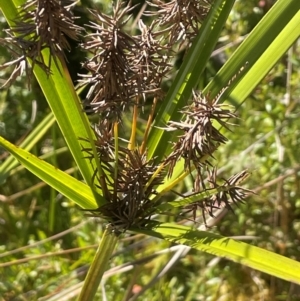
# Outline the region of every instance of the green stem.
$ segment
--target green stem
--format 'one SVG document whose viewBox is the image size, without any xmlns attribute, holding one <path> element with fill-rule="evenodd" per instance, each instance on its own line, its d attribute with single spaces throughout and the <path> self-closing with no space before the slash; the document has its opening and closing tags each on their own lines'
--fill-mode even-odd
<svg viewBox="0 0 300 301">
<path fill-rule="evenodd" d="M 96 253 L 87 275 L 82 289 L 79 297 L 77 301 L 93 301 L 101 280 L 111 256 L 114 249 L 118 240 L 118 237 L 113 230 L 109 224 L 104 233 L 99 246 Z"/>
</svg>

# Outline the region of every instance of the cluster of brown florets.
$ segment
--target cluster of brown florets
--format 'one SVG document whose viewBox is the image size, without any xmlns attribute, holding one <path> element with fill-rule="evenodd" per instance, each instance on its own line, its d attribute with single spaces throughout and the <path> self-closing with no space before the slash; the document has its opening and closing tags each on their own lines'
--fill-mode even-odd
<svg viewBox="0 0 300 301">
<path fill-rule="evenodd" d="M 124 7 L 118 1 L 113 11 L 113 17 L 107 16 L 99 12 L 93 12 L 97 22 L 93 22 L 89 26 L 94 32 L 87 36 L 88 41 L 81 46 L 93 55 L 88 61 L 84 63 L 84 67 L 90 72 L 86 75 L 82 75 L 81 85 L 91 84 L 86 100 L 90 110 L 95 113 L 100 113 L 102 117 L 112 120 L 120 120 L 122 112 L 138 102 L 139 98 L 145 99 L 146 95 L 155 95 L 159 94 L 162 80 L 169 70 L 170 65 L 168 63 L 169 57 L 166 52 L 168 47 L 164 46 L 163 47 L 161 33 L 156 33 L 154 29 L 156 23 L 152 23 L 148 28 L 140 19 L 138 23 L 141 34 L 136 36 L 129 35 L 124 28 L 129 20 L 130 15 L 128 15 L 134 7 Z"/>
<path fill-rule="evenodd" d="M 170 121 L 166 130 L 173 131 L 177 130 L 183 133 L 178 140 L 173 146 L 173 151 L 166 161 L 170 162 L 169 177 L 172 173 L 176 162 L 181 158 L 185 158 L 185 168 L 191 170 L 191 162 L 198 170 L 202 169 L 208 158 L 213 156 L 213 154 L 220 144 L 224 144 L 227 140 L 217 127 L 223 126 L 227 128 L 226 121 L 237 116 L 230 109 L 230 107 L 218 104 L 218 96 L 211 100 L 209 96 L 205 97 L 199 93 L 193 92 L 193 100 L 191 104 L 183 109 L 181 112 L 183 115 L 182 121 L 178 122 Z"/>
<path fill-rule="evenodd" d="M 159 26 L 163 27 L 168 29 L 168 44 L 173 45 L 179 42 L 180 44 L 191 41 L 197 34 L 199 30 L 199 25 L 205 18 L 209 10 L 212 1 L 204 0 L 193 1 L 189 0 L 174 0 L 166 3 L 166 2 L 159 0 L 155 0 L 149 3 L 150 6 L 154 7 L 159 11 L 152 13 L 154 12 L 148 12 L 148 15 L 156 16 L 159 15 L 158 22 Z"/>
<path fill-rule="evenodd" d="M 179 132 L 178 139 L 173 145 L 172 152 L 157 167 L 152 160 L 148 160 L 145 147 L 138 148 L 132 143 L 127 146 L 116 136 L 114 129 L 122 119 L 122 114 L 133 106 L 136 110 L 143 103 L 147 97 L 162 98 L 161 85 L 171 68 L 171 59 L 175 51 L 184 45 L 188 47 L 195 36 L 210 7 L 210 0 L 174 0 L 168 3 L 158 0 L 148 3 L 150 11 L 143 12 L 145 16 L 156 16 L 152 23 L 146 24 L 140 19 L 135 23 L 139 25 L 133 35 L 128 29 L 132 11 L 137 6 L 124 5 L 118 0 L 113 7 L 112 16 L 98 11 L 91 11 L 94 21 L 87 25 L 86 41 L 81 46 L 89 55 L 87 61 L 82 64 L 88 73 L 80 76 L 80 85 L 90 87 L 84 102 L 88 113 L 98 114 L 100 118 L 99 126 L 95 126 L 95 138 L 96 156 L 100 163 L 95 169 L 93 178 L 95 183 L 102 191 L 107 203 L 93 212 L 94 215 L 106 218 L 118 232 L 134 226 L 143 227 L 155 212 L 158 206 L 156 187 L 162 183 L 165 175 L 171 177 L 175 166 L 179 160 L 183 159 L 185 163 L 185 170 L 191 174 L 195 169 L 194 189 L 193 194 L 208 189 L 214 189 L 215 193 L 186 207 L 187 211 L 192 211 L 195 217 L 197 209 L 201 209 L 205 220 L 204 211 L 213 216 L 213 210 L 224 206 L 230 208 L 230 203 L 242 202 L 248 192 L 237 185 L 248 175 L 245 170 L 218 185 L 216 177 L 217 173 L 216 169 L 210 170 L 211 165 L 210 160 L 219 146 L 228 140 L 220 131 L 219 126 L 227 128 L 227 120 L 236 117 L 231 108 L 218 103 L 219 96 L 213 99 L 195 92 L 191 104 L 182 109 L 182 120 L 169 122 L 165 130 Z M 9 84 L 25 70 L 29 75 L 36 64 L 50 76 L 52 59 L 58 67 L 58 62 L 66 59 L 64 51 L 70 50 L 67 38 L 76 40 L 83 29 L 73 23 L 75 19 L 71 10 L 76 2 L 65 0 L 28 0 L 21 8 L 14 27 L 7 31 L 8 37 L 0 40 L 2 44 L 8 45 L 15 59 L 0 68 L 16 65 L 11 77 L 5 83 Z M 92 148 L 82 148 L 87 158 L 93 162 L 95 154 Z M 43 50 L 49 49 L 49 59 L 45 62 Z"/>
<path fill-rule="evenodd" d="M 155 210 L 159 202 L 152 199 L 156 194 L 155 187 L 163 183 L 164 173 L 163 171 L 157 173 L 157 167 L 152 160 L 147 160 L 147 153 L 142 153 L 137 149 L 131 149 L 119 145 L 116 150 L 111 126 L 107 123 L 103 123 L 95 129 L 95 134 L 98 139 L 94 141 L 96 146 L 97 154 L 101 162 L 101 172 L 96 167 L 94 177 L 94 182 L 98 184 L 102 191 L 108 203 L 93 211 L 92 216 L 100 216 L 108 220 L 115 229 L 122 232 L 132 226 L 139 227 L 144 226 L 155 212 Z M 94 156 L 91 148 L 84 148 L 83 151 L 87 154 L 86 157 L 93 162 Z"/>
<path fill-rule="evenodd" d="M 158 1 L 148 2 L 149 7 L 153 10 L 144 12 L 145 16 L 156 15 L 154 21 L 149 25 L 144 24 L 142 19 L 137 20 L 139 35 L 131 35 L 125 27 L 131 18 L 130 12 L 137 6 L 123 5 L 122 1 L 118 0 L 113 7 L 113 14 L 110 16 L 98 11 L 91 11 L 95 21 L 86 26 L 90 33 L 86 35 L 86 42 L 81 45 L 84 50 L 91 53 L 91 57 L 82 65 L 89 72 L 85 75 L 81 75 L 80 84 L 90 86 L 85 102 L 85 106 L 89 113 L 98 113 L 103 118 L 114 120 L 121 120 L 121 114 L 131 106 L 139 102 L 139 98 L 145 99 L 149 95 L 161 95 L 161 82 L 170 70 L 171 66 L 170 62 L 172 50 L 179 43 L 183 41 L 190 41 L 198 31 L 201 23 L 209 9 L 209 0 L 195 0 L 191 1 L 175 0 L 169 3 Z M 68 38 L 77 40 L 83 29 L 75 24 L 72 9 L 76 2 L 69 0 L 28 0 L 21 8 L 18 16 L 13 27 L 7 31 L 8 37 L 0 40 L 1 43 L 9 47 L 14 58 L 12 61 L 1 66 L 2 69 L 15 64 L 15 68 L 11 76 L 4 85 L 10 84 L 26 69 L 28 82 L 32 74 L 31 70 L 37 65 L 43 69 L 49 76 L 51 72 L 51 65 L 52 59 L 57 64 L 58 60 L 66 59 L 65 52 L 70 50 Z M 44 61 L 43 49 L 49 49 L 50 53 L 48 61 Z"/>
<path fill-rule="evenodd" d="M 217 177 L 217 169 L 213 168 L 211 171 L 207 170 L 207 180 L 209 184 L 208 192 L 211 190 L 217 191 L 210 195 L 185 207 L 186 212 L 192 212 L 194 220 L 196 219 L 196 214 L 199 209 L 202 211 L 202 215 L 205 225 L 206 221 L 205 213 L 207 213 L 214 218 L 214 210 L 224 207 L 232 211 L 233 211 L 231 204 L 239 205 L 237 203 L 243 203 L 247 195 L 251 193 L 251 191 L 239 186 L 239 184 L 245 180 L 250 174 L 245 170 L 241 172 L 234 175 L 227 180 L 223 180 L 223 184 L 218 184 Z"/>
<path fill-rule="evenodd" d="M 20 75 L 26 70 L 29 88 L 33 69 L 36 64 L 48 75 L 51 73 L 51 68 L 52 58 L 57 65 L 57 60 L 65 59 L 64 50 L 70 51 L 70 47 L 67 38 L 77 40 L 82 28 L 74 24 L 74 17 L 71 10 L 75 2 L 68 0 L 57 1 L 55 0 L 28 0 L 25 4 L 21 6 L 19 14 L 12 28 L 7 30 L 7 37 L 0 40 L 0 44 L 5 45 L 10 51 L 14 59 L 12 61 L 0 66 L 0 70 L 10 66 L 15 66 L 10 78 L 1 86 L 9 85 Z M 48 49 L 50 53 L 48 61 L 46 62 L 42 53 L 44 49 Z"/>
<path fill-rule="evenodd" d="M 215 193 L 198 201 L 186 206 L 187 211 L 192 211 L 195 219 L 197 209 L 201 209 L 204 221 L 205 221 L 205 212 L 212 216 L 215 209 L 223 207 L 232 209 L 230 204 L 235 203 L 242 202 L 250 191 L 237 186 L 249 175 L 247 171 L 243 171 L 224 181 L 222 185 L 218 184 L 217 179 L 217 170 L 215 166 L 211 171 L 212 164 L 210 160 L 220 145 L 226 143 L 227 139 L 221 132 L 221 128 L 225 128 L 229 130 L 228 125 L 228 121 L 236 117 L 231 106 L 217 103 L 220 97 L 226 88 L 213 99 L 210 99 L 209 95 L 204 96 L 200 93 L 193 92 L 193 98 L 191 104 L 182 110 L 182 119 L 180 122 L 170 121 L 166 130 L 179 132 L 178 140 L 173 145 L 172 152 L 166 159 L 166 163 L 169 167 L 168 176 L 172 176 L 174 168 L 179 160 L 183 159 L 185 170 L 191 174 L 195 169 L 194 187 L 193 192 L 189 196 L 204 191 L 215 190 Z M 210 187 L 205 187 L 207 182 Z"/>
<path fill-rule="evenodd" d="M 89 71 L 87 75 L 82 75 L 81 85 L 87 84 L 91 86 L 85 102 L 91 112 L 100 113 L 102 117 L 113 120 L 120 120 L 121 112 L 125 111 L 128 107 L 139 102 L 140 97 L 144 100 L 148 95 L 161 95 L 161 82 L 170 70 L 170 62 L 172 51 L 177 44 L 183 41 L 190 41 L 198 31 L 200 24 L 209 9 L 208 1 L 202 1 L 198 0 L 190 1 L 175 0 L 167 4 L 160 1 L 149 2 L 149 7 L 155 7 L 157 11 L 145 12 L 147 16 L 155 15 L 155 20 L 147 27 L 140 18 L 138 22 L 140 35 L 129 35 L 125 28 L 130 18 L 129 13 L 136 7 L 124 6 L 118 0 L 114 8 L 112 17 L 99 12 L 92 12 L 97 22 L 92 22 L 89 26 L 94 32 L 87 36 L 88 41 L 81 46 L 93 56 L 83 65 Z"/>
</svg>

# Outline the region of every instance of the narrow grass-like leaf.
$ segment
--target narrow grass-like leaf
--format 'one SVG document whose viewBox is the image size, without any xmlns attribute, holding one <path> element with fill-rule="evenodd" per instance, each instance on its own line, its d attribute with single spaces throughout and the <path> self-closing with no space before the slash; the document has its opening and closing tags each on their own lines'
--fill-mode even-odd
<svg viewBox="0 0 300 301">
<path fill-rule="evenodd" d="M 0 145 L 5 148 L 22 164 L 31 172 L 37 176 L 42 180 L 59 192 L 65 196 L 73 201 L 81 207 L 87 209 L 97 208 L 97 204 L 91 188 L 87 185 L 70 176 L 62 171 L 54 167 L 48 163 L 40 159 L 26 151 L 10 143 L 0 136 Z M 98 203 L 106 203 L 102 196 L 98 195 Z"/>
<path fill-rule="evenodd" d="M 243 102 L 262 79 L 266 76 L 269 71 L 277 62 L 287 51 L 295 42 L 300 36 L 300 4 L 298 12 L 293 17 L 283 30 L 281 31 L 268 48 L 257 60 L 235 88 L 233 90 L 230 94 L 228 98 L 231 99 L 237 103 Z"/>
<path fill-rule="evenodd" d="M 245 70 L 237 77 L 241 78 L 245 76 L 252 68 L 270 46 L 277 40 L 277 36 L 281 33 L 288 24 L 295 17 L 299 13 L 300 5 L 300 1 L 296 0 L 278 0 L 233 54 L 204 90 L 204 93 L 210 92 L 211 97 L 215 97 L 220 90 L 235 76 L 241 68 L 245 67 Z M 262 68 L 254 75 L 256 84 L 260 81 L 267 72 L 271 69 L 274 64 L 285 52 L 281 51 L 281 55 L 279 52 L 273 53 L 269 53 L 270 57 L 268 59 L 265 55 L 261 63 Z M 286 47 L 286 49 L 291 45 L 290 40 L 287 35 L 285 40 L 281 34 L 281 42 L 285 45 L 282 45 L 281 50 Z M 222 95 L 221 99 L 226 99 L 233 88 L 236 85 L 233 83 Z M 253 90 L 254 86 L 250 84 L 247 90 L 248 95 Z M 241 102 L 241 99 L 238 98 L 234 100 Z M 237 80 L 234 82 L 237 84 Z"/>
<path fill-rule="evenodd" d="M 60 154 L 68 152 L 68 147 L 64 147 L 54 150 L 50 151 L 40 156 L 39 155 L 39 159 L 43 160 L 47 160 L 46 161 L 54 155 L 60 155 Z M 9 174 L 10 176 L 26 168 L 24 166 L 18 163 L 17 162 L 18 166 L 12 169 Z M 75 167 L 71 169 L 78 170 L 78 168 L 76 167 Z M 15 160 L 18 162 L 13 156 L 12 156 L 14 159 Z M 5 164 L 6 160 L 5 162 L 2 164 Z"/>
<path fill-rule="evenodd" d="M 136 232 L 164 239 L 173 243 L 182 244 L 189 246 L 195 249 L 209 253 L 217 256 L 224 257 L 238 263 L 245 265 L 263 272 L 285 280 L 300 284 L 300 263 L 296 261 L 274 253 L 261 248 L 257 247 L 238 241 L 205 231 L 200 231 L 194 230 L 188 227 L 173 224 L 153 222 L 147 230 L 141 229 L 134 229 Z"/>
<path fill-rule="evenodd" d="M 89 161 L 83 158 L 82 147 L 90 147 L 89 143 L 86 146 L 84 141 L 79 141 L 79 138 L 94 138 L 94 134 L 92 132 L 86 116 L 82 111 L 79 99 L 74 89 L 68 72 L 66 68 L 62 68 L 60 72 L 54 63 L 52 69 L 52 73 L 49 77 L 38 67 L 36 67 L 34 72 L 47 99 L 50 107 L 62 132 L 77 165 L 88 185 L 92 186 L 92 182 L 93 168 Z M 48 57 L 46 53 L 44 57 Z"/>
<path fill-rule="evenodd" d="M 36 126 L 33 130 L 22 142 L 19 146 L 21 148 L 25 150 L 30 151 L 31 149 L 41 138 L 48 130 L 53 124 L 55 121 L 55 119 L 52 113 L 50 113 L 43 119 L 41 123 Z M 18 162 L 13 156 L 9 156 L 3 163 L 0 167 L 0 184 L 3 184 L 8 176 L 9 176 L 11 170 L 20 164 Z"/>
<path fill-rule="evenodd" d="M 194 89 L 200 80 L 200 77 L 206 65 L 217 42 L 222 29 L 227 19 L 235 0 L 226 1 L 222 0 L 216 0 L 213 3 L 209 13 L 200 29 L 199 33 L 193 42 L 177 75 L 166 97 L 161 105 L 153 126 L 150 132 L 148 144 L 149 149 L 148 154 L 149 157 L 154 157 L 158 160 L 162 159 L 165 154 L 166 156 L 166 141 L 170 141 L 173 133 L 160 129 L 166 126 L 166 124 L 170 119 L 174 120 L 178 120 L 181 115 L 178 111 L 180 109 L 186 104 Z"/>
<path fill-rule="evenodd" d="M 13 0 L 14 3 L 16 7 L 18 7 L 25 3 L 27 1 L 25 0 Z M 5 3 L 5 0 L 4 1 Z"/>
</svg>

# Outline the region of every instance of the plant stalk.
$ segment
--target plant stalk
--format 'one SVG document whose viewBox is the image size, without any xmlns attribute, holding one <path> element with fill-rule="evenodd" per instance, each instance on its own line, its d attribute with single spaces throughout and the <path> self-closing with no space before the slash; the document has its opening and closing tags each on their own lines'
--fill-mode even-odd
<svg viewBox="0 0 300 301">
<path fill-rule="evenodd" d="M 94 258 L 84 282 L 80 295 L 77 301 L 93 301 L 103 275 L 105 271 L 114 249 L 118 240 L 118 237 L 109 224 L 105 230 L 102 238 Z"/>
</svg>

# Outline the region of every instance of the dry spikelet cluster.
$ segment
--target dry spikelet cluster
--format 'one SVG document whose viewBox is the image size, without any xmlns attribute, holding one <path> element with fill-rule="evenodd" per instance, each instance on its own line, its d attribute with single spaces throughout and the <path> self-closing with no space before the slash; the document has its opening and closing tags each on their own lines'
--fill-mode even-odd
<svg viewBox="0 0 300 301">
<path fill-rule="evenodd" d="M 114 172 L 117 168 L 117 172 L 113 182 L 110 184 L 112 188 L 110 201 L 99 209 L 101 215 L 110 221 L 113 226 L 125 230 L 131 226 L 140 227 L 144 226 L 155 212 L 156 204 L 150 198 L 156 194 L 155 187 L 163 182 L 163 178 L 162 174 L 157 174 L 151 183 L 150 182 L 152 177 L 157 169 L 157 168 L 152 161 L 148 162 L 146 154 L 140 154 L 138 150 L 130 150 L 126 148 L 119 148 L 119 158 L 115 163 L 118 165 L 113 167 Z"/>
<path fill-rule="evenodd" d="M 132 105 L 137 103 L 147 95 L 159 95 L 161 81 L 171 68 L 169 63 L 172 51 L 177 42 L 185 41 L 192 38 L 197 32 L 201 21 L 208 10 L 208 2 L 198 1 L 173 1 L 169 3 L 158 1 L 148 5 L 157 8 L 157 12 L 145 13 L 156 17 L 149 26 L 145 25 L 141 19 L 138 22 L 141 35 L 131 36 L 126 32 L 126 23 L 130 20 L 128 14 L 134 8 L 127 5 L 124 9 L 118 0 L 111 17 L 94 12 L 98 22 L 89 26 L 96 31 L 88 36 L 88 41 L 82 46 L 92 53 L 92 57 L 83 65 L 90 73 L 82 78 L 82 84 L 92 84 L 87 97 L 87 102 L 93 112 L 100 113 L 101 117 L 109 121 L 105 126 L 101 126 L 96 144 L 105 174 L 109 175 L 104 182 L 108 184 L 109 200 L 108 204 L 96 210 L 115 225 L 120 225 L 124 228 L 140 225 L 146 221 L 155 210 L 156 204 L 150 201 L 152 195 L 156 195 L 154 187 L 163 181 L 159 176 L 157 183 L 151 180 L 156 168 L 151 163 L 146 161 L 144 154 L 124 148 L 119 148 L 120 156 L 116 159 L 114 143 L 105 141 L 108 137 L 112 138 L 112 127 L 107 125 L 116 121 L 120 121 L 122 112 Z M 168 175 L 171 176 L 177 161 L 184 157 L 186 170 L 191 172 L 195 168 L 197 173 L 194 188 L 195 193 L 199 192 L 201 188 L 206 189 L 202 170 L 207 170 L 209 187 L 219 187 L 216 178 L 216 171 L 210 173 L 208 168 L 210 164 L 208 160 L 220 145 L 228 141 L 217 127 L 216 123 L 227 128 L 226 121 L 235 116 L 231 108 L 218 104 L 219 94 L 214 100 L 194 92 L 192 104 L 182 109 L 183 119 L 179 122 L 169 122 L 167 130 L 177 130 L 182 132 L 178 140 L 174 145 L 172 152 L 163 163 L 169 168 Z M 230 183 L 230 189 L 224 189 L 211 197 L 196 203 L 192 208 L 194 215 L 198 207 L 212 215 L 212 209 L 223 206 L 230 207 L 230 203 L 242 200 L 245 195 L 240 187 L 235 189 L 235 182 L 230 179 L 222 187 Z M 113 161 L 117 161 L 117 166 L 112 168 Z M 117 169 L 118 179 L 113 174 Z M 101 184 L 101 176 L 96 180 Z M 143 187 L 152 187 L 149 191 Z"/>
<path fill-rule="evenodd" d="M 189 41 L 197 35 L 199 28 L 199 26 L 206 16 L 209 10 L 212 1 L 204 0 L 174 0 L 166 3 L 166 2 L 159 0 L 155 0 L 151 2 L 148 2 L 150 6 L 154 7 L 159 11 L 152 13 L 154 12 L 148 12 L 147 15 L 152 16 L 158 17 L 158 25 L 163 28 L 168 28 L 168 44 L 173 45 L 178 42 L 184 42 Z"/>
<path fill-rule="evenodd" d="M 111 16 L 98 11 L 91 11 L 94 21 L 87 25 L 86 41 L 80 46 L 90 55 L 83 66 L 89 73 L 80 76 L 80 85 L 89 87 L 85 102 L 86 112 L 99 114 L 100 124 L 94 128 L 96 138 L 95 145 L 100 165 L 94 171 L 93 181 L 102 191 L 108 203 L 94 211 L 92 215 L 106 218 L 119 233 L 131 227 L 141 227 L 145 225 L 156 210 L 158 205 L 156 187 L 163 182 L 164 168 L 168 168 L 167 176 L 172 176 L 175 165 L 182 157 L 185 162 L 185 170 L 191 173 L 196 170 L 194 193 L 207 189 L 204 182 L 209 184 L 210 189 L 216 189 L 216 193 L 194 204 L 187 206 L 186 210 L 192 211 L 195 218 L 197 209 L 201 209 L 205 220 L 204 212 L 213 215 L 213 209 L 224 206 L 230 208 L 230 203 L 242 202 L 248 192 L 237 185 L 248 175 L 245 171 L 235 175 L 221 185 L 217 184 L 217 170 L 208 171 L 212 165 L 209 160 L 220 144 L 224 144 L 227 140 L 217 127 L 221 126 L 227 128 L 227 120 L 236 116 L 229 107 L 218 104 L 219 96 L 213 99 L 194 92 L 192 103 L 181 110 L 182 121 L 170 121 L 165 130 L 180 132 L 178 141 L 173 144 L 172 152 L 161 164 L 159 169 L 147 156 L 145 149 L 138 149 L 136 145 L 126 148 L 115 135 L 114 129 L 122 120 L 122 113 L 133 106 L 136 110 L 143 105 L 146 97 L 162 98 L 161 83 L 168 74 L 172 66 L 171 59 L 177 49 L 184 44 L 188 47 L 192 38 L 197 34 L 200 24 L 208 12 L 210 5 L 209 0 L 176 0 L 166 3 L 160 0 L 149 1 L 150 11 L 144 12 L 144 16 L 155 16 L 151 24 L 145 24 L 141 19 L 137 21 L 137 34 L 131 34 L 128 29 L 132 11 L 137 6 L 124 5 L 122 1 L 116 0 Z M 49 75 L 51 71 L 51 61 L 65 60 L 64 50 L 70 50 L 67 38 L 76 40 L 81 31 L 80 27 L 74 24 L 74 18 L 71 9 L 76 2 L 64 0 L 29 0 L 23 5 L 13 28 L 7 31 L 8 37 L 0 40 L 0 42 L 10 48 L 14 60 L 1 66 L 0 69 L 16 64 L 12 74 L 5 84 L 9 84 L 26 69 L 27 75 L 32 74 L 27 62 L 28 58 L 32 68 L 37 65 Z M 83 151 L 91 162 L 95 159 L 92 148 L 84 147 Z M 44 61 L 42 51 L 49 48 L 50 56 L 48 62 Z M 204 170 L 208 179 L 202 175 Z"/>
<path fill-rule="evenodd" d="M 162 32 L 155 32 L 155 21 L 149 27 L 145 25 L 141 19 L 139 21 L 139 28 L 141 32 L 140 36 L 135 37 L 137 41 L 138 46 L 138 50 L 137 54 L 134 58 L 133 63 L 133 69 L 135 74 L 137 86 L 139 88 L 138 93 L 143 95 L 143 99 L 147 95 L 152 94 L 157 96 L 160 92 L 160 87 L 162 80 L 167 74 L 171 67 L 168 61 L 170 58 L 170 53 L 168 53 L 169 47 L 163 46 L 163 42 L 164 36 L 162 36 Z"/>
<path fill-rule="evenodd" d="M 209 99 L 209 95 L 205 97 L 199 93 L 193 92 L 193 99 L 191 104 L 182 110 L 183 117 L 180 122 L 170 121 L 166 130 L 180 132 L 177 142 L 173 144 L 173 149 L 170 155 L 166 158 L 166 162 L 169 166 L 168 176 L 171 177 L 175 166 L 178 161 L 183 157 L 185 164 L 185 169 L 191 173 L 194 169 L 196 172 L 196 176 L 194 180 L 194 193 L 217 188 L 222 188 L 217 193 L 200 201 L 187 206 L 188 211 L 192 211 L 195 219 L 197 209 L 202 209 L 202 214 L 205 222 L 205 211 L 213 217 L 213 210 L 224 206 L 231 209 L 230 203 L 236 204 L 243 201 L 249 191 L 242 188 L 236 185 L 243 181 L 249 175 L 247 171 L 243 171 L 233 176 L 221 185 L 217 184 L 217 170 L 215 167 L 210 171 L 212 165 L 209 160 L 220 145 L 226 143 L 227 139 L 218 128 L 222 127 L 228 129 L 228 120 L 236 117 L 232 110 L 232 107 L 217 103 L 220 97 L 226 88 L 213 99 Z M 206 187 L 205 180 L 209 183 L 209 188 Z"/>
<path fill-rule="evenodd" d="M 205 212 L 206 213 L 213 217 L 214 210 L 223 207 L 225 207 L 233 212 L 231 205 L 232 203 L 236 205 L 244 202 L 244 200 L 251 191 L 241 187 L 238 185 L 242 182 L 249 176 L 249 173 L 245 170 L 241 172 L 234 175 L 227 180 L 223 180 L 223 184 L 219 185 L 217 182 L 217 169 L 213 167 L 212 171 L 208 171 L 208 176 L 209 188 L 207 191 L 214 189 L 218 189 L 216 193 L 197 202 L 195 202 L 185 207 L 188 212 L 192 212 L 194 220 L 196 219 L 196 213 L 199 208 L 202 212 L 202 216 L 205 224 L 206 224 Z"/>
<path fill-rule="evenodd" d="M 92 216 L 99 216 L 108 220 L 117 232 L 122 232 L 132 226 L 141 227 L 145 225 L 153 214 L 157 205 L 151 198 L 156 195 L 155 187 L 163 182 L 164 174 L 160 172 L 153 176 L 157 169 L 157 167 L 152 160 L 147 160 L 147 153 L 142 154 L 137 150 L 131 150 L 125 147 L 119 146 L 116 151 L 113 141 L 112 127 L 105 123 L 100 125 L 95 131 L 97 138 L 95 142 L 98 156 L 100 158 L 103 174 L 100 173 L 98 169 L 95 169 L 95 177 L 94 182 L 100 184 L 99 187 L 106 190 L 105 194 L 108 203 L 93 211 Z M 84 148 L 83 151 L 88 155 L 85 157 L 92 161 L 94 157 L 90 148 Z"/>
<path fill-rule="evenodd" d="M 171 176 L 176 162 L 181 158 L 185 158 L 185 168 L 191 170 L 191 162 L 196 169 L 200 171 L 209 157 L 211 157 L 220 144 L 224 144 L 227 140 L 217 127 L 219 125 L 227 128 L 226 121 L 227 120 L 235 117 L 228 106 L 218 104 L 218 96 L 214 99 L 210 101 L 209 96 L 205 97 L 198 93 L 194 92 L 192 104 L 182 109 L 183 119 L 179 122 L 170 121 L 166 130 L 173 131 L 178 130 L 183 133 L 179 138 L 179 139 L 173 146 L 173 150 L 166 162 L 170 163 L 169 170 L 169 176 Z"/>
<path fill-rule="evenodd" d="M 0 44 L 4 45 L 10 49 L 13 56 L 14 60 L 1 66 L 0 70 L 9 66 L 16 65 L 9 79 L 2 86 L 9 85 L 25 70 L 27 75 L 28 83 L 30 87 L 30 80 L 32 73 L 28 65 L 27 59 L 29 59 L 32 70 L 36 64 L 49 75 L 51 72 L 51 64 L 52 58 L 57 65 L 57 59 L 65 58 L 64 50 L 71 50 L 66 37 L 76 40 L 81 31 L 80 27 L 74 24 L 74 17 L 71 10 L 75 3 L 74 1 L 66 0 L 59 1 L 53 0 L 28 0 L 21 8 L 18 17 L 14 22 L 15 24 L 12 28 L 7 30 L 8 37 L 0 40 Z M 42 53 L 45 48 L 49 49 L 50 53 L 48 62 L 45 62 Z"/>
<path fill-rule="evenodd" d="M 88 41 L 82 47 L 94 55 L 83 66 L 90 72 L 86 75 L 81 76 L 85 79 L 80 81 L 83 85 L 92 84 L 87 96 L 87 100 L 93 112 L 100 113 L 103 118 L 108 119 L 119 119 L 121 112 L 127 109 L 135 93 L 135 89 L 130 81 L 133 73 L 129 58 L 136 48 L 136 43 L 133 38 L 123 31 L 122 28 L 128 19 L 123 20 L 123 17 L 131 10 L 128 6 L 123 10 L 119 1 L 117 5 L 114 9 L 114 13 L 112 17 L 104 15 L 100 12 L 93 12 L 96 18 L 98 23 L 92 23 L 89 26 L 96 31 L 88 36 Z"/>
<path fill-rule="evenodd" d="M 88 113 L 98 113 L 104 118 L 111 120 L 121 120 L 121 113 L 134 104 L 138 104 L 141 97 L 144 101 L 147 95 L 161 95 L 161 82 L 170 70 L 171 50 L 178 41 L 192 38 L 198 31 L 201 22 L 209 9 L 208 1 L 193 0 L 195 1 L 173 1 L 168 4 L 159 1 L 154 3 L 147 3 L 159 10 L 152 12 L 146 12 L 145 15 L 155 15 L 155 19 L 149 26 L 145 25 L 141 19 L 138 22 L 141 35 L 131 36 L 126 32 L 125 27 L 130 18 L 130 13 L 136 6 L 131 7 L 129 3 L 125 8 L 121 1 L 117 1 L 114 7 L 112 16 L 108 16 L 100 12 L 92 12 L 98 22 L 93 22 L 88 26 L 95 32 L 87 35 L 87 42 L 82 45 L 83 49 L 87 50 L 93 55 L 83 66 L 89 71 L 87 75 L 81 75 L 81 85 L 91 85 L 85 103 Z"/>
<path fill-rule="evenodd" d="M 169 70 L 168 59 L 165 50 L 168 48 L 162 46 L 161 40 L 153 30 L 153 23 L 149 28 L 139 19 L 139 27 L 141 34 L 137 36 L 131 36 L 126 32 L 124 28 L 131 16 L 129 14 L 135 6 L 131 7 L 126 5 L 125 9 L 119 0 L 113 10 L 113 16 L 107 16 L 100 12 L 92 12 L 97 19 L 97 23 L 93 22 L 88 26 L 96 32 L 87 35 L 87 42 L 82 45 L 83 49 L 87 50 L 93 55 L 83 66 L 90 72 L 86 75 L 81 75 L 82 79 L 80 81 L 82 85 L 91 84 L 86 100 L 90 112 L 100 113 L 101 117 L 111 120 L 120 120 L 122 112 L 126 110 L 129 106 L 137 103 L 141 96 L 145 100 L 145 96 L 150 94 L 154 95 L 160 93 L 160 85 L 163 78 Z"/>
</svg>

